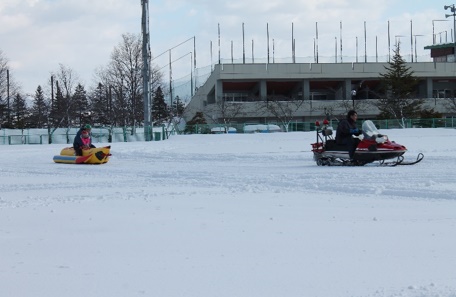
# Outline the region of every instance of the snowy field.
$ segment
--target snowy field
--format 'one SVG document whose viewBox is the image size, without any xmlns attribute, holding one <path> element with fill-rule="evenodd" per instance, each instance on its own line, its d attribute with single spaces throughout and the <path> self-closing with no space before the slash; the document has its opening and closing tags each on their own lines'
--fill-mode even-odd
<svg viewBox="0 0 456 297">
<path fill-rule="evenodd" d="M 319 167 L 313 162 L 310 143 L 316 140 L 312 132 L 173 136 L 168 141 L 121 143 L 112 144 L 112 156 L 108 164 L 100 165 L 54 164 L 52 159 L 64 145 L 36 145 L 0 146 L 0 297 L 124 297 L 143 296 L 172 297 L 376 297 L 392 296 L 409 297 L 456 297 L 456 129 L 408 129 L 380 131 L 409 148 L 405 159 L 414 159 L 420 151 L 426 156 L 422 162 L 414 166 L 382 167 Z"/>
</svg>

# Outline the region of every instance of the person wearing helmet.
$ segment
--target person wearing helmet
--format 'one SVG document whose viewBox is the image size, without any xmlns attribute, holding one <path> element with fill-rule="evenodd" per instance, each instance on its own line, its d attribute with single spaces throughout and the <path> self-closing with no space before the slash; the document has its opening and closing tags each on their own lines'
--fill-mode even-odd
<svg viewBox="0 0 456 297">
<path fill-rule="evenodd" d="M 91 127 L 88 123 L 79 129 L 74 139 L 73 146 L 76 156 L 82 156 L 82 150 L 85 149 L 91 148 L 95 148 L 96 147 L 92 144 L 91 133 Z"/>
</svg>

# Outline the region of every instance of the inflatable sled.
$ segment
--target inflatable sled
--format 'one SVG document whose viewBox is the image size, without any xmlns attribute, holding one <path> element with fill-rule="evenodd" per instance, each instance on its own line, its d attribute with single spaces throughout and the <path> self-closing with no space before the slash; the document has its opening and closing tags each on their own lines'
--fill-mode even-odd
<svg viewBox="0 0 456 297">
<path fill-rule="evenodd" d="M 76 156 L 73 147 L 68 147 L 61 150 L 60 155 L 56 155 L 53 159 L 55 163 L 78 164 L 100 164 L 107 163 L 111 155 L 110 152 L 110 145 L 105 147 L 86 149 L 83 150 L 83 156 Z"/>
</svg>

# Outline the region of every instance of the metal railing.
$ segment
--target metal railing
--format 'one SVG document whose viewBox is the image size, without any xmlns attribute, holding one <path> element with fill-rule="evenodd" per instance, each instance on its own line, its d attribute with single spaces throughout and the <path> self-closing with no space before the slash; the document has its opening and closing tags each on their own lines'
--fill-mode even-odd
<svg viewBox="0 0 456 297">
<path fill-rule="evenodd" d="M 282 124 L 275 122 L 270 122 L 266 124 L 256 124 L 252 123 L 224 125 L 220 124 L 202 124 L 190 126 L 187 125 L 185 132 L 187 134 L 209 134 L 232 133 L 243 133 L 262 132 L 264 133 L 277 132 L 277 129 L 251 129 L 250 126 L 266 126 L 270 125 L 270 127 L 279 126 L 281 131 L 287 131 L 286 127 Z M 409 128 L 456 128 L 456 120 L 455 116 L 450 118 L 409 119 L 399 120 L 395 119 L 375 120 L 371 121 L 376 125 L 378 129 Z M 315 122 L 298 122 L 290 122 L 288 126 L 288 132 L 296 132 L 315 131 Z M 336 128 L 338 123 L 338 120 L 331 120 L 330 125 Z M 363 122 L 359 119 L 359 123 Z"/>
<path fill-rule="evenodd" d="M 21 130 L 9 129 L 4 129 L 0 130 L 0 145 L 42 144 L 72 144 L 78 130 L 77 128 L 59 129 L 52 133 L 45 130 L 47 129 L 25 129 Z M 92 129 L 92 139 L 94 143 L 132 142 L 145 141 L 147 135 L 142 128 L 123 127 L 111 129 L 101 127 Z M 166 140 L 170 134 L 177 133 L 174 131 L 169 131 L 164 128 L 166 127 L 155 127 L 152 132 L 153 136 L 148 138 L 157 141 Z"/>
</svg>

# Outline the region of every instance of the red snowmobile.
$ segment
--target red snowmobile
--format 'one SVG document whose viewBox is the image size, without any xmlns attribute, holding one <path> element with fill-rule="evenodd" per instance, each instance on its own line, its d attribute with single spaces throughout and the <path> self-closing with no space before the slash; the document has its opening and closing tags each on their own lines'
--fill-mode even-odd
<svg viewBox="0 0 456 297">
<path fill-rule="evenodd" d="M 387 136 L 380 133 L 375 126 L 372 121 L 368 120 L 363 123 L 362 128 L 362 134 L 358 137 L 360 141 L 355 151 L 354 158 L 350 160 L 347 146 L 338 144 L 332 136 L 334 130 L 325 119 L 322 126 L 317 120 L 316 124 L 317 142 L 311 144 L 314 155 L 314 159 L 318 166 L 363 166 L 369 163 L 378 162 L 378 165 L 383 166 L 411 165 L 419 163 L 424 157 L 423 153 L 419 153 L 415 161 L 409 162 L 404 161 L 403 154 L 407 151 L 406 147 L 389 140 Z"/>
</svg>

